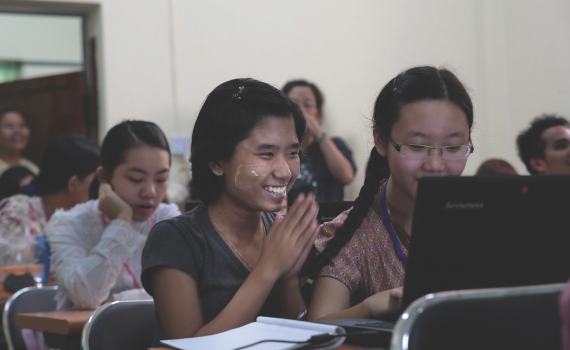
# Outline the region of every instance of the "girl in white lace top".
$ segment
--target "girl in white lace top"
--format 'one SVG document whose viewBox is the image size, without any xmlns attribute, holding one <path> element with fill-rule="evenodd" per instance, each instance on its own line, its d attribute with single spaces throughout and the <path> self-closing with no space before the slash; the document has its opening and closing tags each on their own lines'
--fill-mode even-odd
<svg viewBox="0 0 570 350">
<path fill-rule="evenodd" d="M 58 307 L 96 308 L 105 301 L 150 298 L 140 287 L 141 255 L 149 231 L 156 222 L 179 215 L 180 211 L 176 205 L 162 203 L 166 193 L 170 166 L 170 152 L 167 140 L 158 126 L 153 123 L 140 121 L 125 121 L 112 128 L 105 137 L 101 149 L 101 165 L 97 170 L 97 176 L 100 182 L 99 199 L 78 205 L 68 211 L 58 210 L 52 217 L 46 230 L 52 253 L 52 262 L 60 288 L 57 297 Z"/>
</svg>

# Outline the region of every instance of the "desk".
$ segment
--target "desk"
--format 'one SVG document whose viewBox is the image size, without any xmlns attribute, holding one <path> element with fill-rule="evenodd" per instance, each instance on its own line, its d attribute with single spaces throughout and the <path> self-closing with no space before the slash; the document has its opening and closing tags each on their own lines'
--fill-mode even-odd
<svg viewBox="0 0 570 350">
<path fill-rule="evenodd" d="M 68 311 L 60 311 L 33 313 L 20 313 L 15 315 L 14 323 L 16 328 L 26 328 L 40 331 L 66 335 L 78 333 L 82 331 L 83 327 L 94 310 L 72 310 Z"/>
<path fill-rule="evenodd" d="M 94 310 L 70 310 L 68 311 L 60 311 L 33 313 L 20 313 L 15 315 L 14 322 L 15 327 L 20 328 L 26 328 L 44 332 L 44 339 L 46 343 L 50 348 L 67 349 L 80 348 L 81 331 Z"/>
</svg>

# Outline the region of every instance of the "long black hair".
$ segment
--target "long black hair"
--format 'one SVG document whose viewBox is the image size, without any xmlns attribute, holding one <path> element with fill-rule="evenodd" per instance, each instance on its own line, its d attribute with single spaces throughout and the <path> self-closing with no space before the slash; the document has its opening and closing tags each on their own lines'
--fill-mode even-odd
<svg viewBox="0 0 570 350">
<path fill-rule="evenodd" d="M 216 87 L 207 97 L 199 113 L 193 130 L 190 161 L 192 168 L 192 175 L 191 190 L 205 204 L 215 203 L 219 197 L 223 188 L 218 177 L 213 174 L 208 164 L 230 159 L 233 155 L 238 143 L 250 136 L 253 129 L 266 117 L 281 117 L 293 119 L 298 139 L 301 143 L 306 124 L 305 119 L 299 107 L 288 98 L 278 89 L 268 84 L 248 78 L 230 80 Z"/>
<path fill-rule="evenodd" d="M 139 120 L 126 120 L 112 127 L 107 133 L 102 143 L 101 150 L 101 166 L 105 171 L 108 182 L 111 179 L 114 171 L 117 166 L 124 162 L 126 153 L 130 149 L 139 146 L 146 145 L 168 151 L 170 160 L 170 149 L 169 144 L 162 130 L 155 123 Z"/>
<path fill-rule="evenodd" d="M 24 193 L 23 189 L 20 185 L 21 181 L 25 178 L 30 176 L 35 177 L 35 174 L 25 166 L 12 166 L 3 172 L 0 176 L 0 201 L 5 198 L 21 193 Z"/>
<path fill-rule="evenodd" d="M 373 118 L 373 126 L 379 133 L 381 138 L 387 142 L 387 138 L 390 134 L 393 126 L 398 119 L 401 109 L 407 104 L 423 100 L 444 100 L 453 103 L 465 113 L 470 131 L 473 123 L 473 107 L 472 102 L 466 89 L 457 77 L 448 69 L 429 66 L 421 66 L 405 70 L 387 83 L 381 91 L 375 102 Z M 309 275 L 314 278 L 340 251 L 345 244 L 349 241 L 368 213 L 380 188 L 381 181 L 391 176 L 387 158 L 380 155 L 375 148 L 372 148 L 366 169 L 364 184 L 361 188 L 352 208 L 342 226 L 336 230 L 335 234 L 323 252 L 315 257 Z"/>
<path fill-rule="evenodd" d="M 70 134 L 66 134 L 57 137 L 51 140 L 45 148 L 41 157 L 39 174 L 33 181 L 34 186 L 37 194 L 43 195 L 56 193 L 66 188 L 69 180 L 72 176 L 76 176 L 81 180 L 95 172 L 99 162 L 100 151 L 99 146 L 83 137 L 78 135 Z"/>
</svg>

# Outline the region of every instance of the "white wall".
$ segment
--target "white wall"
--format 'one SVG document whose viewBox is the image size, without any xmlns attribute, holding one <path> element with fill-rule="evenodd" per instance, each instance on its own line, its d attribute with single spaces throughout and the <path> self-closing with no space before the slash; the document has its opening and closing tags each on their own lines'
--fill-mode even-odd
<svg viewBox="0 0 570 350">
<path fill-rule="evenodd" d="M 307 78 L 320 85 L 326 97 L 324 125 L 329 134 L 342 136 L 354 150 L 359 168 L 356 179 L 346 193 L 353 199 L 362 183 L 365 163 L 371 144 L 369 121 L 373 101 L 384 83 L 403 69 L 420 64 L 447 65 L 454 68 L 459 77 L 471 89 L 476 109 L 475 153 L 468 163 L 465 174 L 472 174 L 482 160 L 494 156 L 506 158 L 522 171 L 514 145 L 516 134 L 535 116 L 543 112 L 557 112 L 570 116 L 569 89 L 565 82 L 570 80 L 570 20 L 570 3 L 566 0 L 435 0 L 383 1 L 371 0 L 345 1 L 335 0 L 291 1 L 255 0 L 240 1 L 222 0 L 198 1 L 176 0 L 108 0 L 92 1 L 74 0 L 68 4 L 99 4 L 89 15 L 90 32 L 99 38 L 99 75 L 103 131 L 126 117 L 154 120 L 170 135 L 190 135 L 196 115 L 208 92 L 222 82 L 232 78 L 249 76 L 280 86 L 291 78 Z M 53 6 L 48 1 L 19 1 L 38 6 Z"/>
<path fill-rule="evenodd" d="M 419 64 L 447 64 L 455 68 L 466 84 L 475 87 L 477 74 L 473 12 L 471 2 L 459 2 L 452 0 L 433 0 L 429 2 L 363 1 L 353 2 L 324 0 L 279 2 L 262 0 L 243 2 L 222 1 L 194 2 L 175 0 L 173 9 L 174 17 L 176 79 L 178 108 L 183 130 L 191 130 L 197 112 L 206 95 L 217 85 L 232 78 L 250 76 L 280 86 L 292 78 L 309 78 L 322 88 L 325 95 L 324 125 L 329 134 L 342 136 L 353 149 L 359 168 L 354 184 L 347 191 L 348 196 L 354 198 L 362 184 L 365 164 L 372 146 L 370 122 L 373 101 L 383 85 L 401 70 Z"/>
<path fill-rule="evenodd" d="M 478 31 L 478 59 L 480 88 L 474 93 L 478 97 L 479 117 L 479 146 L 484 157 L 500 157 L 506 159 L 514 165 L 520 173 L 527 174 L 525 167 L 518 157 L 515 142 L 518 133 L 527 127 L 530 121 L 542 113 L 557 113 L 570 119 L 570 106 L 567 101 L 570 96 L 570 88 L 568 84 L 570 80 L 570 47 L 568 43 L 570 39 L 570 2 L 563 0 L 549 0 L 543 3 L 531 0 L 509 0 L 503 1 L 485 0 L 477 3 Z"/>
</svg>

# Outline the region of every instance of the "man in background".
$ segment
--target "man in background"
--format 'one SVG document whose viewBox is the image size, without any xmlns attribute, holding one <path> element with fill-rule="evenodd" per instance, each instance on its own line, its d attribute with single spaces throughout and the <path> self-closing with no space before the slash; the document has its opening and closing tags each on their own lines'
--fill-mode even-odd
<svg viewBox="0 0 570 350">
<path fill-rule="evenodd" d="M 570 174 L 570 122 L 565 118 L 555 115 L 549 115 L 545 114 L 534 119 L 531 123 L 528 129 L 522 131 L 517 138 L 517 143 L 519 156 L 525 165 L 530 174 L 535 175 L 557 174 L 562 175 Z"/>
</svg>

